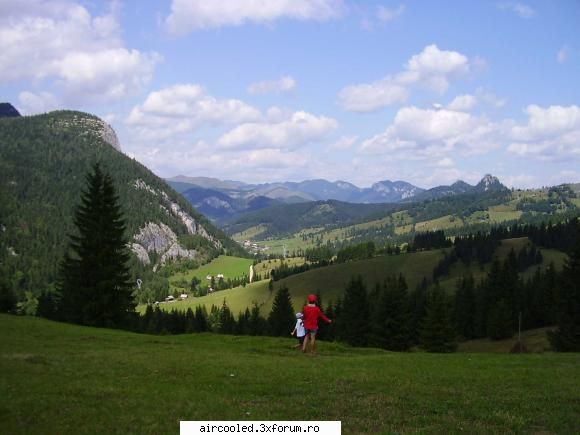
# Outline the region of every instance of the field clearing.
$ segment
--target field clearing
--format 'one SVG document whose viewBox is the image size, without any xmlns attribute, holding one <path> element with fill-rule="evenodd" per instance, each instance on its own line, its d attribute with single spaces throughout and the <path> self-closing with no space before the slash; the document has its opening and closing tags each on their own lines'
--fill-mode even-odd
<svg viewBox="0 0 580 435">
<path fill-rule="evenodd" d="M 427 221 L 417 222 L 415 225 L 415 232 L 421 232 L 443 230 L 451 228 L 455 228 L 464 227 L 463 222 L 460 218 L 449 215 Z"/>
<path fill-rule="evenodd" d="M 224 280 L 238 278 L 244 275 L 249 275 L 249 268 L 252 264 L 254 260 L 243 258 L 222 255 L 208 263 L 196 269 L 185 272 L 180 272 L 173 275 L 170 279 L 170 284 L 171 290 L 184 288 L 176 285 L 177 282 L 184 281 L 188 283 L 188 287 L 193 277 L 197 277 L 204 286 L 208 281 L 205 276 L 210 275 L 214 276 L 218 274 L 224 274 Z"/>
<path fill-rule="evenodd" d="M 397 353 L 371 349 L 356 349 L 333 343 L 319 343 L 319 356 L 312 358 L 290 349 L 294 342 L 291 338 L 245 337 L 194 334 L 175 336 L 150 336 L 111 330 L 66 325 L 35 318 L 0 315 L 0 373 L 0 425 L 3 433 L 14 435 L 27 434 L 135 433 L 144 434 L 177 434 L 180 420 L 342 420 L 342 433 L 463 433 L 478 434 L 501 433 L 578 433 L 580 417 L 580 355 L 547 353 L 514 355 L 484 353 L 429 354 L 420 352 Z"/>
<path fill-rule="evenodd" d="M 265 254 L 280 255 L 284 255 L 284 244 L 286 247 L 286 253 L 290 254 L 293 252 L 297 252 L 300 250 L 305 250 L 316 246 L 314 239 L 307 239 L 305 242 L 300 235 L 294 235 L 293 237 L 273 240 L 261 241 L 255 242 L 261 247 L 267 247 L 268 249 L 264 252 Z"/>
<path fill-rule="evenodd" d="M 247 229 L 241 232 L 233 234 L 231 238 L 236 241 L 239 242 L 250 239 L 251 240 L 255 238 L 268 229 L 265 225 L 258 225 Z"/>
<path fill-rule="evenodd" d="M 489 214 L 489 219 L 490 223 L 499 223 L 512 220 L 516 220 L 520 218 L 522 214 L 522 211 L 493 211 L 490 207 Z"/>
<path fill-rule="evenodd" d="M 575 198 L 571 199 L 571 201 L 575 206 L 580 208 L 580 198 Z"/>
<path fill-rule="evenodd" d="M 395 227 L 394 231 L 395 235 L 400 235 L 409 233 L 413 231 L 413 224 L 407 224 L 409 225 L 397 226 Z"/>
<path fill-rule="evenodd" d="M 516 211 L 516 203 L 512 201 L 513 202 L 511 202 L 507 204 L 502 204 L 494 206 L 490 206 L 488 209 L 489 212 L 511 212 Z"/>
<path fill-rule="evenodd" d="M 334 301 L 343 297 L 345 288 L 353 276 L 361 275 L 369 290 L 377 283 L 392 275 L 402 273 L 407 281 L 410 290 L 414 289 L 425 275 L 430 280 L 433 269 L 442 256 L 442 251 L 435 250 L 416 253 L 377 257 L 367 260 L 356 261 L 332 265 L 327 267 L 315 269 L 274 282 L 274 289 L 272 293 L 268 290 L 268 281 L 264 280 L 241 287 L 216 292 L 209 295 L 177 302 L 161 304 L 161 308 L 168 310 L 174 309 L 185 310 L 190 307 L 194 309 L 198 305 L 204 306 L 209 310 L 212 304 L 221 306 L 224 300 L 235 315 L 256 303 L 260 306 L 262 315 L 267 316 L 271 310 L 274 294 L 280 286 L 285 285 L 289 288 L 293 305 L 295 310 L 300 309 L 304 304 L 308 294 L 320 292 L 324 305 L 330 300 Z M 138 308 L 143 313 L 146 307 L 142 305 Z"/>
<path fill-rule="evenodd" d="M 262 261 L 254 266 L 254 273 L 262 275 L 263 279 L 267 277 L 273 269 L 280 267 L 282 263 L 286 264 L 287 266 L 291 267 L 304 264 L 306 261 L 304 257 L 290 257 L 283 260 L 279 259 L 273 259 Z"/>
</svg>

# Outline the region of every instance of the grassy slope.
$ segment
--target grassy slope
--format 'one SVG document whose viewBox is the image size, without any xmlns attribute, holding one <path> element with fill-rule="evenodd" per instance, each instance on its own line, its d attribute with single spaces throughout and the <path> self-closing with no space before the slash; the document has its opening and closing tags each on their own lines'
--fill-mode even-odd
<svg viewBox="0 0 580 435">
<path fill-rule="evenodd" d="M 211 275 L 224 274 L 225 280 L 249 275 L 249 268 L 253 261 L 252 259 L 243 258 L 221 255 L 209 263 L 191 271 L 176 273 L 170 279 L 171 289 L 178 288 L 175 283 L 185 279 L 189 284 L 193 277 L 198 277 L 204 286 L 208 282 L 206 278 L 207 275 Z"/>
<path fill-rule="evenodd" d="M 546 354 L 521 355 L 393 353 L 370 349 L 352 349 L 338 344 L 322 343 L 315 359 L 290 350 L 292 339 L 204 335 L 152 336 L 58 324 L 40 319 L 0 315 L 0 374 L 0 432 L 9 434 L 130 433 L 150 434 L 178 433 L 180 420 L 342 420 L 343 433 L 520 433 L 578 433 L 580 417 L 580 354 Z"/>
<path fill-rule="evenodd" d="M 378 257 L 369 260 L 350 262 L 313 270 L 292 276 L 274 283 L 274 293 L 279 286 L 286 285 L 290 289 L 294 307 L 297 311 L 302 306 L 308 294 L 320 291 L 325 305 L 330 299 L 334 300 L 343 296 L 344 290 L 351 277 L 355 275 L 362 275 L 369 288 L 377 282 L 382 282 L 387 276 L 401 272 L 405 276 L 410 289 L 414 288 L 423 278 L 426 273 L 429 278 L 432 271 L 442 255 L 440 250 L 394 256 Z M 261 306 L 262 313 L 266 315 L 270 312 L 273 296 L 268 289 L 268 282 L 264 280 L 247 286 L 218 292 L 204 297 L 168 304 L 162 304 L 162 308 L 173 308 L 186 310 L 189 306 L 193 308 L 198 305 L 204 305 L 209 309 L 212 304 L 221 305 L 224 299 L 235 314 L 256 302 Z"/>
<path fill-rule="evenodd" d="M 458 344 L 458 352 L 482 352 L 505 353 L 509 353 L 517 341 L 517 332 L 512 338 L 503 340 L 492 340 L 488 338 L 466 341 Z M 522 331 L 521 336 L 522 341 L 529 352 L 543 352 L 551 349 L 547 336 L 547 331 L 554 329 L 551 327 L 545 327 L 526 331 Z"/>
<path fill-rule="evenodd" d="M 281 285 L 287 285 L 291 292 L 294 309 L 299 310 L 308 294 L 320 291 L 325 305 L 330 299 L 336 301 L 338 297 L 342 297 L 346 286 L 352 276 L 361 274 L 369 289 L 378 282 L 382 282 L 389 275 L 402 273 L 406 278 L 409 289 L 413 290 L 424 277 L 431 279 L 433 270 L 443 255 L 441 250 L 428 251 L 394 256 L 378 257 L 368 260 L 338 264 L 295 275 L 274 283 L 274 292 Z M 212 304 L 221 305 L 225 299 L 232 312 L 236 314 L 255 303 L 259 303 L 263 315 L 269 315 L 274 295 L 268 290 L 268 284 L 266 280 L 245 286 L 218 292 L 204 297 L 168 304 L 162 304 L 162 308 L 186 310 L 189 306 L 194 308 L 198 305 L 204 305 L 209 309 Z M 489 264 L 481 268 L 475 262 L 468 268 L 460 262 L 451 267 L 450 275 L 440 278 L 440 285 L 449 292 L 454 291 L 458 279 L 472 273 L 477 281 L 483 278 L 489 269 Z M 530 241 L 526 238 L 504 240 L 495 253 L 502 262 L 506 258 L 512 248 L 517 251 Z M 566 256 L 560 251 L 541 249 L 545 260 L 540 267 L 546 267 L 552 260 L 560 270 Z M 531 267 L 522 274 L 526 278 L 533 275 L 536 267 Z M 259 267 L 256 273 L 263 273 Z"/>
</svg>

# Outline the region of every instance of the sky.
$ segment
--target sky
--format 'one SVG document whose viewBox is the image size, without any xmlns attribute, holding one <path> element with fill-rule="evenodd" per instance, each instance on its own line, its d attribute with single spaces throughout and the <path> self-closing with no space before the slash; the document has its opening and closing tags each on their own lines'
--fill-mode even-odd
<svg viewBox="0 0 580 435">
<path fill-rule="evenodd" d="M 405 180 L 425 189 L 461 180 L 474 183 L 490 172 L 510 187 L 525 188 L 580 181 L 580 0 L 471 1 L 229 0 L 127 0 L 123 1 L 71 0 L 0 0 L 0 100 L 12 103 L 24 116 L 60 109 L 74 109 L 96 114 L 111 124 L 118 134 L 123 152 L 144 164 L 160 176 L 203 176 L 254 183 L 316 179 L 343 180 L 365 188 L 380 180 Z"/>
</svg>

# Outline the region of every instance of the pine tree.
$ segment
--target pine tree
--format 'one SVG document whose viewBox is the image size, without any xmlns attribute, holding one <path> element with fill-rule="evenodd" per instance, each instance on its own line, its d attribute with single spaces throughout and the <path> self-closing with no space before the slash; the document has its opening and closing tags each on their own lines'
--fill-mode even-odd
<svg viewBox="0 0 580 435">
<path fill-rule="evenodd" d="M 571 251 L 562 271 L 561 284 L 559 292 L 557 296 L 557 312 L 556 314 L 558 327 L 557 330 L 549 334 L 549 339 L 553 349 L 557 351 L 568 352 L 580 352 L 580 222 L 576 221 L 576 239 L 574 247 Z"/>
<path fill-rule="evenodd" d="M 421 335 L 421 345 L 427 352 L 438 352 L 443 353 L 455 351 L 457 344 L 455 340 L 455 333 L 451 325 L 447 308 L 447 303 L 445 295 L 438 285 L 436 285 L 429 297 L 426 309 L 426 315 L 423 321 Z"/>
<path fill-rule="evenodd" d="M 474 292 L 475 284 L 474 278 L 471 274 L 469 277 L 465 277 L 458 282 L 454 300 L 454 305 L 453 316 L 457 331 L 460 336 L 466 339 L 470 339 L 475 337 L 475 327 L 474 323 L 475 311 L 475 296 Z"/>
<path fill-rule="evenodd" d="M 70 247 L 61 266 L 61 300 L 60 309 L 63 320 L 87 325 L 103 327 L 118 327 L 128 324 L 134 313 L 135 304 L 133 300 L 128 265 L 129 255 L 126 248 L 125 225 L 118 200 L 111 177 L 101 171 L 100 167 L 97 163 L 93 168 L 93 172 L 87 176 L 87 189 L 82 193 L 80 205 L 76 209 L 74 222 L 78 233 L 70 236 Z"/>
<path fill-rule="evenodd" d="M 291 300 L 289 291 L 286 286 L 282 286 L 277 291 L 268 320 L 270 334 L 274 336 L 287 336 L 289 331 L 291 331 L 295 321 L 295 315 Z"/>
<path fill-rule="evenodd" d="M 340 316 L 337 320 L 337 335 L 339 339 L 353 346 L 365 346 L 368 344 L 369 328 L 369 307 L 367 299 L 367 291 L 360 275 L 351 279 L 346 289 L 340 312 Z"/>
</svg>

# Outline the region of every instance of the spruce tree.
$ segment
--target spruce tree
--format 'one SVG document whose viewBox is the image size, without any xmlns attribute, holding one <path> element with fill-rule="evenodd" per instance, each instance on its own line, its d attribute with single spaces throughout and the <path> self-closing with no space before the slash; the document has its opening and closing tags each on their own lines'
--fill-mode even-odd
<svg viewBox="0 0 580 435">
<path fill-rule="evenodd" d="M 451 325 L 448 313 L 446 297 L 444 293 L 437 284 L 431 293 L 427 304 L 425 317 L 422 324 L 421 337 L 421 345 L 426 351 L 443 353 L 455 351 L 457 344 L 455 338 L 455 333 Z"/>
<path fill-rule="evenodd" d="M 557 351 L 568 352 L 580 352 L 580 222 L 576 221 L 576 239 L 575 244 L 569 255 L 562 272 L 560 289 L 557 298 L 557 310 L 556 314 L 558 327 L 557 330 L 549 334 L 549 339 L 553 349 Z"/>
<path fill-rule="evenodd" d="M 61 267 L 61 297 L 60 309 L 63 320 L 70 322 L 101 327 L 118 327 L 127 325 L 134 314 L 135 304 L 133 300 L 128 265 L 129 255 L 126 247 L 125 228 L 118 197 L 115 192 L 112 178 L 101 171 L 100 167 L 97 163 L 87 177 L 87 187 L 81 196 L 81 201 L 75 212 L 76 234 L 70 236 L 70 246 Z"/>
<path fill-rule="evenodd" d="M 369 337 L 369 307 L 367 299 L 367 291 L 360 275 L 351 279 L 346 289 L 340 312 L 340 316 L 337 320 L 337 335 L 339 339 L 353 346 L 367 346 Z"/>
<path fill-rule="evenodd" d="M 286 286 L 282 286 L 277 291 L 268 320 L 270 334 L 274 336 L 286 336 L 292 329 L 295 323 L 295 315 L 291 300 L 289 291 Z"/>
</svg>

